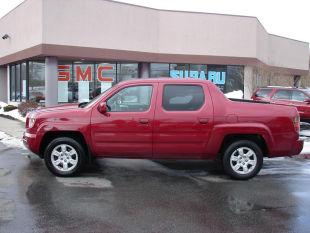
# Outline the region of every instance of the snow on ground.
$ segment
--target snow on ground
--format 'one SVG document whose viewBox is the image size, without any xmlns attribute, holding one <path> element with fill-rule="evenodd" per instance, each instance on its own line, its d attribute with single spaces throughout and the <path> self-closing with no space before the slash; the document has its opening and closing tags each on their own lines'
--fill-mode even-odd
<svg viewBox="0 0 310 233">
<path fill-rule="evenodd" d="M 56 180 L 66 186 L 71 187 L 91 188 L 113 188 L 112 182 L 111 181 L 101 177 L 75 177 L 67 178 L 69 177 L 64 178 L 60 177 L 57 177 Z"/>
<path fill-rule="evenodd" d="M 227 93 L 224 95 L 228 98 L 243 99 L 243 92 L 241 90 L 235 91 Z"/>
<path fill-rule="evenodd" d="M 302 151 L 301 154 L 310 154 L 310 141 L 304 141 L 304 146 Z"/>
<path fill-rule="evenodd" d="M 4 112 L 3 107 L 7 106 L 7 104 L 3 102 L 0 102 L 0 115 L 4 115 L 12 117 L 15 119 L 19 120 L 23 122 L 27 121 L 26 120 L 26 118 L 22 116 L 21 115 L 18 111 L 18 109 L 13 110 L 8 112 Z"/>
<path fill-rule="evenodd" d="M 0 142 L 9 147 L 18 148 L 24 149 L 25 148 L 21 139 L 16 138 L 9 135 L 1 131 L 0 132 Z"/>
</svg>

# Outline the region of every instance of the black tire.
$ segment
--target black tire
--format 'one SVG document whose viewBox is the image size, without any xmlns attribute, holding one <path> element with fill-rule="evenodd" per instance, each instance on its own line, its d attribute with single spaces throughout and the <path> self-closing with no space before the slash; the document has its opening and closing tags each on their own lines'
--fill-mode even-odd
<svg viewBox="0 0 310 233">
<path fill-rule="evenodd" d="M 258 145 L 254 142 L 246 140 L 242 140 L 231 143 L 225 150 L 222 161 L 224 170 L 227 175 L 234 179 L 241 180 L 246 180 L 256 176 L 261 169 L 263 164 L 263 155 L 262 151 Z M 255 155 L 253 155 L 249 158 L 246 158 L 246 156 L 244 153 L 244 157 L 239 159 L 239 157 L 242 157 L 239 152 L 238 149 L 244 152 L 251 154 L 253 154 L 249 152 L 254 152 Z M 254 156 L 256 156 L 256 162 L 255 166 L 251 164 L 248 164 L 249 159 L 254 161 Z M 238 161 L 231 161 L 232 156 L 234 156 L 234 160 L 238 156 Z M 247 174 L 239 174 L 242 172 L 246 172 L 245 168 L 249 170 Z M 234 166 L 237 171 L 234 170 L 233 166 Z M 240 168 L 238 169 L 237 162 Z"/>
<path fill-rule="evenodd" d="M 81 172 L 86 162 L 86 158 L 84 149 L 83 148 L 79 142 L 71 138 L 67 137 L 61 137 L 55 139 L 50 142 L 46 148 L 44 153 L 44 157 L 45 163 L 50 172 L 57 176 L 64 177 L 69 177 L 74 176 Z M 68 171 L 62 171 L 54 166 L 52 160 L 52 151 L 62 145 L 69 145 L 67 146 L 70 150 L 71 146 L 75 151 L 76 152 L 74 156 L 74 157 L 77 161 L 73 169 L 72 166 L 74 165 L 71 166 L 72 170 Z M 69 166 L 71 165 L 66 165 Z"/>
</svg>

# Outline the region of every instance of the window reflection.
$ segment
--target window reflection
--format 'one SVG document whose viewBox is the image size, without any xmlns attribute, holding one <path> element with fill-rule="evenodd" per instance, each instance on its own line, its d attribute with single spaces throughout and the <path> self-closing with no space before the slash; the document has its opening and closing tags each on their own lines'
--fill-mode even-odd
<svg viewBox="0 0 310 233">
<path fill-rule="evenodd" d="M 21 101 L 21 69 L 20 64 L 19 64 L 15 66 L 15 71 L 16 77 L 15 75 L 16 81 L 15 83 L 16 87 L 16 91 L 15 93 L 16 97 L 16 101 Z"/>
<path fill-rule="evenodd" d="M 22 63 L 21 66 L 21 93 L 22 101 L 26 101 L 27 97 L 27 82 L 26 78 L 27 74 L 27 68 L 26 63 Z"/>
<path fill-rule="evenodd" d="M 11 66 L 10 69 L 10 99 L 11 101 L 15 101 L 15 90 L 16 92 L 15 83 L 15 66 Z"/>
<path fill-rule="evenodd" d="M 95 84 L 95 88 L 92 94 L 92 98 L 94 98 L 104 92 L 112 86 L 116 84 L 117 80 L 116 79 L 116 63 L 98 63 L 100 64 L 96 64 L 96 71 Z"/>
<path fill-rule="evenodd" d="M 35 101 L 39 103 L 45 102 L 45 63 L 43 62 L 30 62 L 29 65 L 29 99 L 33 101 Z"/>
<path fill-rule="evenodd" d="M 119 82 L 128 80 L 133 79 L 137 79 L 138 77 L 138 63 L 118 63 L 117 66 L 117 81 Z"/>
<path fill-rule="evenodd" d="M 151 77 L 169 77 L 169 64 L 167 63 L 151 63 L 150 68 L 151 69 L 150 74 Z"/>
<path fill-rule="evenodd" d="M 119 82 L 138 78 L 138 63 L 112 62 L 83 62 L 59 61 L 58 72 L 58 99 L 59 103 L 84 102 L 92 99 L 112 86 Z M 239 91 L 244 89 L 244 66 L 225 65 L 189 64 L 150 63 L 150 77 L 195 78 L 209 80 L 216 84 L 224 93 Z M 45 65 L 44 61 L 29 61 L 18 64 L 10 65 L 10 101 L 24 101 L 28 100 L 44 103 L 45 99 Z"/>
</svg>

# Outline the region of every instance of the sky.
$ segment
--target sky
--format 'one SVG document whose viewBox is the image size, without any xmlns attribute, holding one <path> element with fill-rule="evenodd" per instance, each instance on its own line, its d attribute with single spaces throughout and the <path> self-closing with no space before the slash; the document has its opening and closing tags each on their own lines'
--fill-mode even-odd
<svg viewBox="0 0 310 233">
<path fill-rule="evenodd" d="M 195 11 L 213 13 L 255 16 L 257 17 L 269 33 L 291 38 L 303 41 L 310 42 L 310 0 L 117 0 L 119 1 L 156 8 L 174 10 Z M 4 15 L 23 1 L 24 0 L 0 0 L 0 18 Z"/>
</svg>

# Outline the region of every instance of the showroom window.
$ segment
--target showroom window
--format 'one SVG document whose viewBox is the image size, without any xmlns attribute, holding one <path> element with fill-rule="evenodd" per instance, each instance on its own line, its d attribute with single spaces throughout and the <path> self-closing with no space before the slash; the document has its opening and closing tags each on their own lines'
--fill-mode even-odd
<svg viewBox="0 0 310 233">
<path fill-rule="evenodd" d="M 16 88 L 15 81 L 16 83 L 15 70 L 15 66 L 11 66 L 10 69 L 10 100 L 12 101 L 16 101 L 15 96 L 16 98 Z"/>
<path fill-rule="evenodd" d="M 78 88 L 76 83 L 73 80 L 74 76 L 73 75 L 73 64 L 68 62 L 59 62 L 58 65 L 58 102 L 61 103 L 75 102 L 78 100 L 77 91 Z"/>
<path fill-rule="evenodd" d="M 73 102 L 87 102 L 95 97 L 113 86 L 117 81 L 117 67 L 116 63 L 87 63 L 77 62 L 73 63 L 63 62 L 59 62 L 58 67 L 58 102 L 62 103 Z"/>
<path fill-rule="evenodd" d="M 138 63 L 118 63 L 117 66 L 117 82 L 119 82 L 133 79 L 137 79 L 138 77 Z"/>
<path fill-rule="evenodd" d="M 244 67 L 242 66 L 229 66 L 231 65 L 227 66 L 227 70 L 226 79 L 224 87 L 224 93 L 228 93 L 236 91 L 242 92 L 243 94 L 244 86 Z"/>
<path fill-rule="evenodd" d="M 151 63 L 151 72 L 150 70 L 151 77 L 161 77 L 166 76 L 166 74 L 172 78 L 196 78 L 205 80 L 209 80 L 215 84 L 220 88 L 222 92 L 227 93 L 232 93 L 236 97 L 243 98 L 244 82 L 244 66 L 227 65 L 218 65 L 196 64 L 177 64 L 157 63 Z"/>
<path fill-rule="evenodd" d="M 75 63 L 73 68 L 74 72 L 73 82 L 77 85 L 77 98 L 79 103 L 85 102 L 89 102 L 90 99 L 92 99 L 92 94 L 94 91 L 94 80 L 96 72 L 95 71 L 95 66 L 94 64 L 86 63 Z"/>
<path fill-rule="evenodd" d="M 58 66 L 58 103 L 87 102 L 117 83 L 126 80 L 137 79 L 139 75 L 138 63 L 128 63 L 124 62 L 114 63 L 105 62 L 59 61 Z M 186 64 L 150 63 L 150 77 L 163 77 L 182 78 L 187 77 L 213 81 L 224 93 L 232 93 L 235 99 L 236 93 L 242 98 L 244 86 L 244 66 L 222 65 L 192 64 Z M 45 65 L 44 61 L 29 61 L 19 64 L 14 64 L 10 66 L 10 101 L 24 101 L 29 100 L 44 104 L 45 100 Z"/>
<path fill-rule="evenodd" d="M 40 103 L 44 103 L 45 101 L 45 63 L 43 62 L 36 62 L 33 61 L 29 62 L 29 100 L 34 101 Z"/>
<path fill-rule="evenodd" d="M 99 63 L 97 64 L 96 65 L 96 70 L 95 87 L 94 91 L 92 94 L 92 98 L 93 98 L 100 94 L 104 92 L 108 89 L 110 88 L 117 83 L 117 79 L 116 75 L 117 75 L 116 63 Z"/>
<path fill-rule="evenodd" d="M 16 90 L 15 94 L 16 98 L 16 101 L 21 101 L 21 68 L 20 64 L 19 64 L 15 66 L 15 79 L 16 77 L 15 84 Z"/>
<path fill-rule="evenodd" d="M 22 101 L 26 101 L 27 99 L 27 88 L 28 90 L 27 85 L 27 63 L 25 62 L 21 64 L 21 93 Z"/>
<path fill-rule="evenodd" d="M 169 77 L 169 64 L 167 63 L 151 63 L 150 68 L 150 77 Z"/>
<path fill-rule="evenodd" d="M 27 98 L 27 88 L 26 83 L 27 85 L 26 76 L 27 72 L 26 71 L 27 67 L 25 62 L 20 64 L 12 65 L 10 67 L 10 101 L 16 102 L 25 101 Z"/>
</svg>

